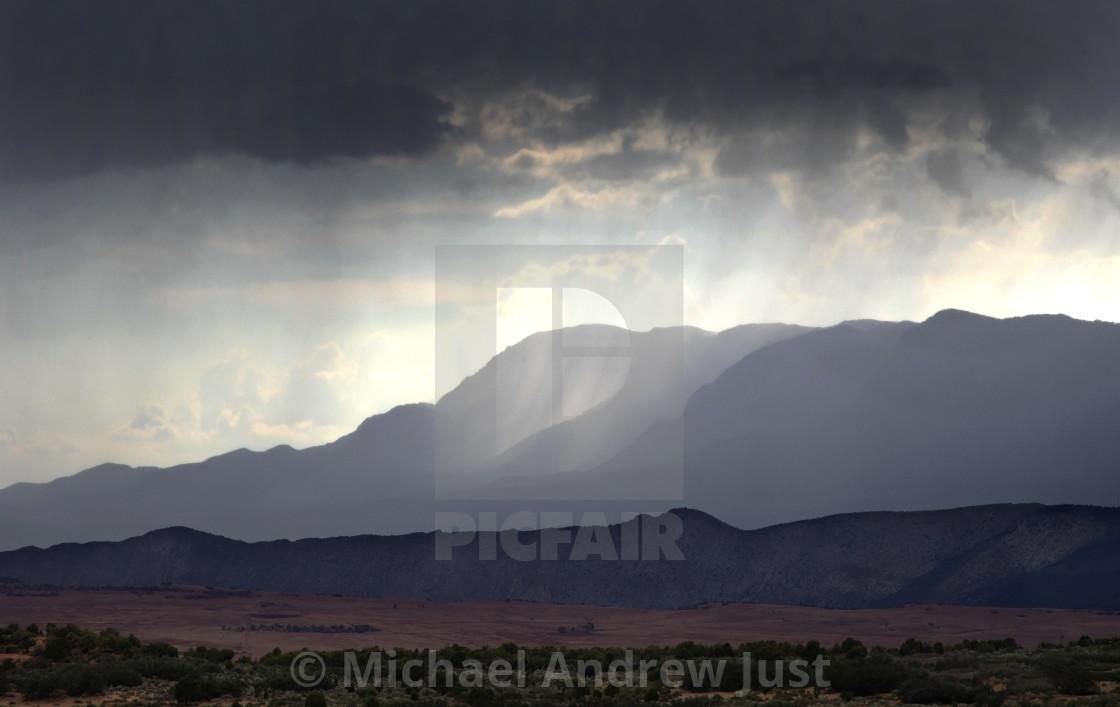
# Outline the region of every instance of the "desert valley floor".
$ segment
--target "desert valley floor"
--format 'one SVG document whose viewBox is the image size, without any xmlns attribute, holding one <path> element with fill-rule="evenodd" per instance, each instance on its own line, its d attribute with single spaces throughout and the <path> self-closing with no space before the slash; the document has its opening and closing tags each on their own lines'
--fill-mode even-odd
<svg viewBox="0 0 1120 707">
<path fill-rule="evenodd" d="M 1095 637 L 1120 635 L 1120 615 L 1113 613 L 1037 608 L 1032 609 L 919 605 L 873 610 L 838 610 L 807 607 L 741 604 L 711 605 L 672 611 L 512 602 L 441 603 L 410 599 L 368 598 L 250 592 L 174 586 L 119 588 L 49 589 L 10 585 L 0 595 L 0 619 L 5 623 L 72 623 L 91 630 L 113 627 L 147 642 L 164 641 L 182 648 L 201 645 L 228 648 L 257 657 L 273 649 L 340 649 L 370 646 L 411 648 L 438 647 L 455 643 L 473 647 L 511 642 L 524 645 L 607 646 L 671 645 L 688 640 L 705 643 L 740 642 L 771 639 L 803 642 L 814 638 L 827 645 L 850 636 L 868 643 L 894 647 L 913 636 L 927 642 L 1012 637 L 1027 646 L 1073 639 L 1085 634 Z M 277 624 L 303 627 L 336 625 L 377 627 L 376 633 L 339 633 L 236 630 L 241 627 Z M 580 627 L 590 622 L 596 626 L 591 633 L 560 632 L 559 627 Z"/>
</svg>

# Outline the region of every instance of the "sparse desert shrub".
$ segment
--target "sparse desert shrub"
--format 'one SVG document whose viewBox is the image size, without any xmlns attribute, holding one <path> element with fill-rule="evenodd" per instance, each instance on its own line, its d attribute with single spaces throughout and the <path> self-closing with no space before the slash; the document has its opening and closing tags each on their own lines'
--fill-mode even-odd
<svg viewBox="0 0 1120 707">
<path fill-rule="evenodd" d="M 110 658 L 97 663 L 95 667 L 106 687 L 125 686 L 139 686 L 143 681 L 143 676 L 134 666 L 115 658 Z"/>
<path fill-rule="evenodd" d="M 172 696 L 182 703 L 205 701 L 222 696 L 222 689 L 217 683 L 198 676 L 191 675 L 183 678 L 177 682 L 172 690 Z"/>
<path fill-rule="evenodd" d="M 140 651 L 140 655 L 147 655 L 161 657 L 176 658 L 180 655 L 178 649 L 171 645 L 161 642 L 157 642 L 143 646 Z"/>
<path fill-rule="evenodd" d="M 842 693 L 849 693 L 855 696 L 867 696 L 891 692 L 900 686 L 909 675 L 906 666 L 883 654 L 875 654 L 865 658 L 845 658 L 834 661 L 825 671 L 826 678 L 831 681 L 832 690 Z"/>
<path fill-rule="evenodd" d="M 463 696 L 465 702 L 473 707 L 475 705 L 482 707 L 498 707 L 507 703 L 502 694 L 490 688 L 480 687 L 471 687 Z"/>
<path fill-rule="evenodd" d="M 912 637 L 906 640 L 899 648 L 899 656 L 907 656 L 917 654 L 926 654 L 935 652 L 933 647 Z"/>
<path fill-rule="evenodd" d="M 223 663 L 231 661 L 236 653 L 231 649 L 225 649 L 209 648 L 201 646 L 187 652 L 185 657 L 195 658 L 215 663 Z"/>
<path fill-rule="evenodd" d="M 837 653 L 847 656 L 849 658 L 860 658 L 868 655 L 867 649 L 862 642 L 856 639 L 848 637 L 839 645 Z"/>
<path fill-rule="evenodd" d="M 224 696 L 240 696 L 243 690 L 241 684 L 232 676 L 214 673 L 216 674 L 189 675 L 179 680 L 175 685 L 171 694 L 181 703 L 204 701 Z"/>
<path fill-rule="evenodd" d="M 962 670 L 975 670 L 979 665 L 979 660 L 972 656 L 962 655 L 958 653 L 947 655 L 937 661 L 934 665 L 935 671 Z"/>
<path fill-rule="evenodd" d="M 305 707 L 327 707 L 327 701 L 325 695 L 320 691 L 315 691 L 308 694 L 305 699 Z"/>
<path fill-rule="evenodd" d="M 898 694 L 902 702 L 910 704 L 954 704 L 963 703 L 970 704 L 977 701 L 978 690 L 975 686 L 969 685 L 953 679 L 940 676 L 909 679 L 899 687 Z"/>
<path fill-rule="evenodd" d="M 176 681 L 190 675 L 196 675 L 203 671 L 199 668 L 197 661 L 190 661 L 173 657 L 150 655 L 140 655 L 129 660 L 127 664 L 145 677 Z M 213 669 L 208 664 L 202 667 Z"/>
<path fill-rule="evenodd" d="M 106 653 L 128 657 L 133 655 L 141 650 L 142 644 L 136 636 L 131 634 L 125 636 L 115 629 L 111 628 L 106 628 L 97 635 L 97 648 L 100 653 Z"/>
<path fill-rule="evenodd" d="M 988 653 L 1017 650 L 1021 647 L 1017 641 L 1011 637 L 1001 639 L 974 640 L 966 639 L 952 647 L 955 650 L 968 650 L 980 653 Z"/>
<path fill-rule="evenodd" d="M 104 680 L 94 666 L 86 664 L 66 664 L 48 668 L 33 670 L 24 675 L 20 682 L 20 691 L 25 699 L 32 700 L 43 699 L 63 694 L 73 697 L 100 695 L 104 692 L 105 686 Z"/>
<path fill-rule="evenodd" d="M 1098 690 L 1095 677 L 1091 669 L 1077 655 L 1050 655 L 1042 657 L 1038 662 L 1038 666 L 1053 682 L 1055 688 L 1059 693 L 1067 695 L 1088 695 L 1095 694 Z"/>
</svg>

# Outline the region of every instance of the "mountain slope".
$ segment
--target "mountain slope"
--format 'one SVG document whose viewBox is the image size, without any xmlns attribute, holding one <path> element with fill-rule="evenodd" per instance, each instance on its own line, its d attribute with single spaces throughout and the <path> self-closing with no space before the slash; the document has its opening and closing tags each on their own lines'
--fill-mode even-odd
<svg viewBox="0 0 1120 707">
<path fill-rule="evenodd" d="M 299 534 L 318 534 L 329 527 L 358 533 L 368 528 L 368 514 L 389 506 L 388 500 L 399 495 L 431 496 L 431 453 L 432 405 L 402 406 L 366 421 L 357 431 L 329 445 L 298 451 L 284 445 L 259 453 L 242 449 L 199 462 L 162 469 L 107 465 L 44 484 L 17 484 L 0 492 L 0 536 L 7 547 L 92 537 L 114 539 L 170 524 L 199 526 L 215 532 L 252 537 L 282 535 L 281 527 Z M 355 499 L 364 501 L 364 507 L 346 507 Z M 336 515 L 322 516 L 325 508 L 336 507 Z"/>
<path fill-rule="evenodd" d="M 672 433 L 662 437 L 680 440 L 683 433 L 679 419 L 690 396 L 746 355 L 774 343 L 794 338 L 812 330 L 802 327 L 779 324 L 743 325 L 715 334 L 692 327 L 660 329 L 641 334 L 631 334 L 632 355 L 625 381 L 609 399 L 576 417 L 539 430 L 471 473 L 463 485 L 477 498 L 493 499 L 519 487 L 510 480 L 542 477 L 565 472 L 592 469 L 614 457 L 659 420 L 676 420 Z M 593 483 L 566 488 L 562 497 L 546 493 L 536 496 L 546 498 L 611 498 L 606 489 Z M 608 341 L 584 337 L 584 345 L 606 345 Z M 587 333 L 586 328 L 575 328 L 572 333 Z M 615 498 L 635 498 L 629 493 Z M 667 497 L 680 500 L 679 494 Z"/>
<path fill-rule="evenodd" d="M 170 528 L 116 543 L 65 544 L 43 550 L 32 548 L 0 553 L 0 574 L 32 582 L 62 584 L 150 584 L 168 582 L 299 592 L 418 598 L 445 601 L 516 599 L 560 603 L 673 608 L 720 600 L 849 608 L 890 606 L 905 602 L 1061 607 L 1111 610 L 1120 608 L 1115 586 L 1120 578 L 1120 508 L 1028 505 L 974 507 L 932 512 L 848 514 L 748 531 L 736 529 L 698 511 L 676 510 L 683 524 L 680 561 L 566 559 L 570 544 L 561 544 L 561 560 L 517 561 L 500 552 L 495 560 L 479 559 L 478 541 L 453 549 L 451 561 L 434 560 L 435 535 L 373 536 L 246 543 L 181 528 Z M 620 525 L 609 528 L 616 554 L 622 555 Z M 539 532 L 522 532 L 520 543 L 540 543 Z M 1077 578 L 1075 588 L 1060 580 Z"/>
<path fill-rule="evenodd" d="M 752 353 L 692 397 L 684 414 L 686 502 L 745 528 L 831 513 L 881 509 L 916 510 L 1000 502 L 1120 503 L 1120 438 L 1113 432 L 1120 423 L 1120 325 L 1054 316 L 1036 316 L 1001 320 L 949 310 L 916 325 L 886 323 L 871 328 L 842 325 L 781 342 Z M 635 445 L 600 470 L 600 475 L 632 473 L 631 484 L 640 483 L 643 459 L 651 457 L 649 445 Z"/>
<path fill-rule="evenodd" d="M 534 497 L 568 498 L 589 487 L 606 498 L 665 498 L 649 492 L 683 476 L 685 502 L 745 528 L 843 512 L 881 510 L 917 510 L 1002 502 L 1120 503 L 1120 438 L 1112 432 L 1120 423 L 1120 325 L 1080 321 L 1055 314 L 1001 320 L 948 309 L 921 323 L 850 322 L 777 342 L 750 353 L 692 396 L 682 416 L 683 439 L 673 422 L 656 422 L 613 458 L 591 470 L 493 481 L 489 498 Z"/>
<path fill-rule="evenodd" d="M 404 405 L 366 420 L 353 432 L 332 443 L 303 450 L 282 446 L 263 452 L 239 450 L 198 462 L 162 469 L 105 465 L 44 484 L 16 484 L 0 491 L 0 549 L 87 539 L 120 539 L 170 524 L 194 527 L 234 537 L 256 539 L 425 530 L 432 526 L 436 454 L 454 458 L 476 476 L 498 451 L 494 444 L 496 429 L 513 446 L 551 422 L 551 337 L 538 333 L 504 351 L 435 404 Z M 688 395 L 747 353 L 763 345 L 807 331 L 801 326 L 749 325 L 716 335 L 689 327 L 635 334 L 615 327 L 585 326 L 561 330 L 570 345 L 622 340 L 629 348 L 629 370 L 587 364 L 566 371 L 565 389 L 577 403 L 592 406 L 593 423 L 569 427 L 577 432 L 567 440 L 578 458 L 564 458 L 561 463 L 577 465 L 584 454 L 609 459 L 658 417 L 677 417 Z M 520 402 L 508 408 L 497 403 L 516 399 Z"/>
<path fill-rule="evenodd" d="M 688 328 L 634 334 L 610 327 L 578 327 L 561 332 L 583 346 L 626 339 L 623 369 L 603 357 L 563 367 L 563 387 L 582 414 L 551 427 L 553 374 L 551 337 L 537 334 L 506 350 L 435 405 L 404 406 L 365 421 L 358 430 L 330 445 L 298 451 L 283 446 L 260 454 L 241 450 L 198 463 L 162 470 L 104 466 L 44 485 L 22 484 L 0 491 L 0 548 L 91 538 L 118 539 L 172 523 L 246 539 L 427 530 L 437 506 L 450 497 L 469 497 L 453 510 L 535 510 L 579 498 L 580 510 L 663 510 L 683 502 L 745 528 L 845 512 L 928 509 L 1013 502 L 1120 504 L 1120 351 L 1120 325 L 1048 315 L 998 319 L 947 309 L 920 323 L 859 321 L 811 331 L 773 325 L 745 327 L 715 335 Z"/>
</svg>

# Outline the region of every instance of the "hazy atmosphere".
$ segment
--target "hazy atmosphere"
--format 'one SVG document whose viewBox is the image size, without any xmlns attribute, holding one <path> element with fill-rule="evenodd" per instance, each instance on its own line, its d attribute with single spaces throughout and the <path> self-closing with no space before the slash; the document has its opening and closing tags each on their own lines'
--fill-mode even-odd
<svg viewBox="0 0 1120 707">
<path fill-rule="evenodd" d="M 822 326 L 859 318 L 920 321 L 950 306 L 997 317 L 1044 313 L 1120 322 L 1120 5 L 1113 2 L 464 2 L 83 2 L 0 2 L 0 471 L 0 484 L 53 479 L 107 461 L 163 467 L 236 449 L 322 444 L 349 432 L 371 414 L 444 395 L 434 376 L 435 246 L 450 244 L 604 244 L 684 247 L 683 323 L 716 331 L 752 321 Z M 640 280 L 643 263 L 618 255 L 608 276 Z M 508 330 L 529 334 L 510 309 Z M 463 377 L 486 362 L 464 362 Z"/>
</svg>

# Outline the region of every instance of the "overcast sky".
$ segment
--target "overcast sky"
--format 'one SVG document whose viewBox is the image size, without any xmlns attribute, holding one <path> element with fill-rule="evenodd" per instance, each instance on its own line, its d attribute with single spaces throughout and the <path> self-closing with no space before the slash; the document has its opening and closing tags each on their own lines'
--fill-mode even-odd
<svg viewBox="0 0 1120 707">
<path fill-rule="evenodd" d="M 1113 2 L 829 2 L 353 2 L 0 1 L 0 483 L 54 478 L 105 461 L 166 466 L 242 447 L 305 446 L 331 440 L 400 402 L 433 401 L 433 249 L 438 244 L 678 244 L 684 246 L 684 322 L 714 330 L 746 322 L 777 321 L 825 326 L 849 318 L 920 319 L 949 306 L 1000 316 L 1056 311 L 1087 319 L 1120 321 L 1120 4 Z"/>
</svg>

